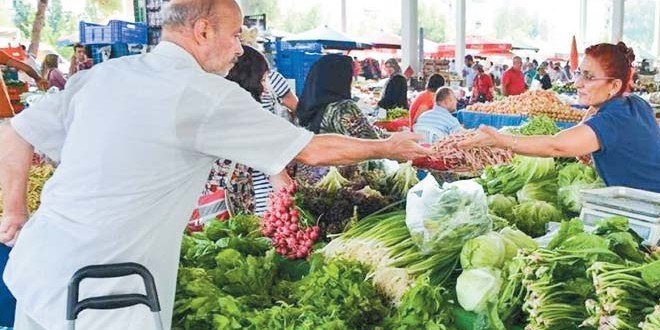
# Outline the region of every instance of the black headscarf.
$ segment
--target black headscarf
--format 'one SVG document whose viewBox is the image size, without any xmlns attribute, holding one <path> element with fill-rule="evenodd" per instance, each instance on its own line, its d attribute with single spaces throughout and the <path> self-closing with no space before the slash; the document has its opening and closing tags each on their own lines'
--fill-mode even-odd
<svg viewBox="0 0 660 330">
<path fill-rule="evenodd" d="M 321 122 L 326 108 L 328 104 L 344 100 L 351 99 L 351 84 L 353 72 L 353 66 L 351 57 L 345 55 L 335 54 L 329 54 L 320 58 L 312 67 L 309 72 L 305 81 L 303 92 L 299 100 L 296 112 L 300 125 L 307 128 L 315 133 L 319 132 Z"/>
<path fill-rule="evenodd" d="M 407 93 L 407 85 L 406 78 L 399 74 L 395 74 L 390 77 L 380 101 L 378 102 L 378 106 L 385 109 L 390 109 L 398 107 L 406 109 L 408 108 Z"/>
</svg>

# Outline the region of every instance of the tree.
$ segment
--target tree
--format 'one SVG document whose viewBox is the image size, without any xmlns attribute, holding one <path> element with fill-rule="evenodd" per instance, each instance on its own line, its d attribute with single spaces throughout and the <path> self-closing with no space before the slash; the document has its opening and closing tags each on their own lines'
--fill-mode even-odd
<svg viewBox="0 0 660 330">
<path fill-rule="evenodd" d="M 648 50 L 652 49 L 653 38 L 648 36 L 653 36 L 655 20 L 654 16 L 655 12 L 656 1 L 652 0 L 639 0 L 632 2 L 627 0 L 626 4 L 624 14 L 627 19 L 624 20 L 624 38 L 627 43 L 629 42 L 637 48 Z M 638 56 L 637 61 L 642 59 Z"/>
<path fill-rule="evenodd" d="M 279 8 L 276 0 L 242 0 L 241 3 L 244 11 L 243 14 L 246 15 L 251 15 L 266 14 L 267 24 L 271 24 L 268 22 L 276 22 L 280 17 Z"/>
<path fill-rule="evenodd" d="M 35 12 L 31 5 L 23 0 L 13 0 L 12 4 L 14 11 L 14 15 L 12 19 L 14 25 L 21 31 L 22 35 L 26 38 L 31 35 L 31 28 L 33 23 Z"/>
<path fill-rule="evenodd" d="M 30 44 L 28 48 L 28 53 L 37 54 L 38 52 L 41 36 L 41 32 L 44 25 L 45 20 L 46 10 L 48 6 L 48 0 L 39 0 L 35 17 L 32 28 L 31 39 Z"/>
<path fill-rule="evenodd" d="M 445 41 L 445 30 L 446 24 L 445 17 L 436 10 L 438 7 L 435 2 L 423 1 L 419 3 L 419 27 L 424 28 L 424 38 L 437 42 L 441 42 Z"/>
<path fill-rule="evenodd" d="M 292 10 L 287 12 L 281 21 L 276 26 L 286 31 L 293 33 L 297 33 L 316 28 L 324 24 L 324 20 L 320 8 L 319 4 L 315 4 L 310 8 L 305 10 L 297 11 Z"/>
</svg>

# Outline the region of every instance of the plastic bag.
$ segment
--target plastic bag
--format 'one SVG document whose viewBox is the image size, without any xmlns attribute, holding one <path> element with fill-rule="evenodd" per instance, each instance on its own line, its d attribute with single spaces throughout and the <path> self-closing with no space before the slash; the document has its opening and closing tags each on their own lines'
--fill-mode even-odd
<svg viewBox="0 0 660 330">
<path fill-rule="evenodd" d="M 466 241 L 492 230 L 492 222 L 488 215 L 487 199 L 482 187 L 473 180 L 468 180 L 446 183 L 441 188 L 433 176 L 429 175 L 410 189 L 407 196 L 406 215 L 406 224 L 411 234 L 413 240 L 424 254 L 438 253 L 440 251 L 459 250 Z"/>
</svg>

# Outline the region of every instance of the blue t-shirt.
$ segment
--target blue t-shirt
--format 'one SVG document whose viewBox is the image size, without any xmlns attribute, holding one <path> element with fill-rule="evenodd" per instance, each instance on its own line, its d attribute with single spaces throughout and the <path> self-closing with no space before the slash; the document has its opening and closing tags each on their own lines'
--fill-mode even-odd
<svg viewBox="0 0 660 330">
<path fill-rule="evenodd" d="M 660 128 L 654 118 L 653 112 L 649 104 L 638 96 L 632 96 L 616 98 L 606 102 L 594 116 L 584 123 L 595 131 L 600 144 L 600 149 L 592 154 L 597 171 L 607 186 L 623 186 L 651 191 L 660 193 Z"/>
<path fill-rule="evenodd" d="M 459 122 L 448 110 L 436 105 L 435 105 L 433 109 L 420 115 L 416 123 L 413 127 L 413 131 L 425 130 L 424 128 L 431 128 L 435 134 L 434 140 L 429 142 L 435 142 L 435 140 L 439 139 L 458 131 L 462 129 L 462 128 Z"/>
</svg>

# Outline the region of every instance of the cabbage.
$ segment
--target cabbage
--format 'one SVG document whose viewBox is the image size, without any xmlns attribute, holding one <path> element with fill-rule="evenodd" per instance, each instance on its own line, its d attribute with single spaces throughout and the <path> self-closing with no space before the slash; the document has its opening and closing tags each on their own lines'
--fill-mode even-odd
<svg viewBox="0 0 660 330">
<path fill-rule="evenodd" d="M 505 227 L 500 231 L 500 235 L 504 238 L 511 241 L 516 244 L 517 247 L 525 249 L 534 250 L 538 247 L 538 243 L 533 239 L 522 231 L 508 227 Z"/>
<path fill-rule="evenodd" d="M 563 219 L 563 215 L 556 207 L 549 203 L 542 201 L 528 201 L 518 205 L 513 209 L 514 221 L 515 226 L 522 231 L 532 237 L 537 237 L 545 234 L 545 225 L 549 222 L 559 222 Z"/>
<path fill-rule="evenodd" d="M 555 176 L 556 175 L 554 158 L 549 158 L 531 157 L 518 155 L 514 157 L 512 164 L 515 172 L 525 180 L 525 182 L 529 182 L 536 181 Z"/>
<path fill-rule="evenodd" d="M 544 201 L 549 203 L 556 204 L 557 200 L 557 190 L 558 188 L 556 179 L 552 178 L 541 181 L 533 182 L 525 184 L 516 194 L 517 198 L 520 203 L 524 202 L 537 200 L 538 201 Z"/>
<path fill-rule="evenodd" d="M 604 187 L 604 183 L 599 178 L 594 168 L 593 167 L 577 163 L 573 163 L 566 166 L 559 171 L 558 178 L 559 187 L 558 192 L 558 200 L 559 204 L 564 210 L 575 213 L 579 213 L 582 206 L 582 197 L 580 191 L 584 189 L 592 189 Z"/>
<path fill-rule="evenodd" d="M 387 178 L 388 183 L 392 188 L 390 194 L 393 196 L 397 196 L 400 198 L 405 198 L 408 192 L 413 186 L 419 182 L 416 169 L 413 167 L 411 162 L 407 162 L 405 163 L 401 163 L 398 170 Z"/>
<path fill-rule="evenodd" d="M 460 305 L 467 311 L 472 311 L 477 313 L 485 311 L 489 302 L 496 300 L 502 284 L 501 271 L 491 268 L 475 268 L 473 269 L 465 270 L 457 279 L 456 287 L 457 299 Z"/>
<path fill-rule="evenodd" d="M 490 267 L 501 268 L 505 260 L 506 251 L 505 247 L 505 243 L 500 235 L 495 232 L 489 232 L 489 233 L 473 238 L 466 242 L 461 251 L 460 258 L 460 262 L 463 269 L 479 268 L 484 267 Z"/>
<path fill-rule="evenodd" d="M 518 204 L 515 197 L 510 196 L 506 196 L 502 194 L 492 195 L 487 198 L 488 202 L 488 206 L 490 213 L 503 218 L 508 219 L 512 219 L 512 210 L 514 206 Z"/>
<path fill-rule="evenodd" d="M 316 188 L 324 189 L 332 193 L 336 192 L 344 186 L 346 186 L 351 183 L 341 175 L 336 167 L 332 166 L 329 170 L 327 174 L 319 181 L 315 185 Z"/>
</svg>

